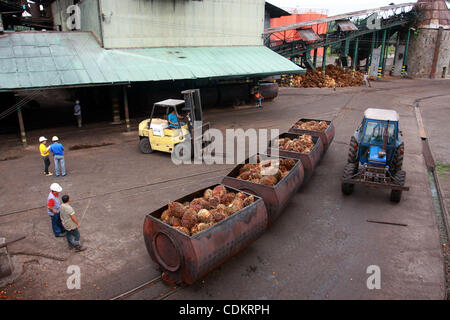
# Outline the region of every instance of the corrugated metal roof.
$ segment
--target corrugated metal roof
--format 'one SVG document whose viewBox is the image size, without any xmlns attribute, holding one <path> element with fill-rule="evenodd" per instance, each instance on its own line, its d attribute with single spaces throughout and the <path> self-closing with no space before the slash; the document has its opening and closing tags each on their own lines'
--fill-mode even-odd
<svg viewBox="0 0 450 320">
<path fill-rule="evenodd" d="M 6 37 L 0 38 L 0 91 L 19 89 L 44 88 L 62 86 L 70 86 L 145 81 L 173 80 L 207 78 L 218 78 L 305 72 L 303 69 L 264 46 L 200 47 L 128 49 L 118 49 L 106 50 L 101 48 L 91 33 L 87 32 L 24 32 L 22 33 L 9 33 Z"/>
</svg>

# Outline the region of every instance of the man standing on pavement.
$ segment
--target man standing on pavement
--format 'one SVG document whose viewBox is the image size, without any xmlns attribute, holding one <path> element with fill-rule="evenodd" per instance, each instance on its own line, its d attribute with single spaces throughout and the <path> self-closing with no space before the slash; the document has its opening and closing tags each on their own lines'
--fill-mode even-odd
<svg viewBox="0 0 450 320">
<path fill-rule="evenodd" d="M 257 103 L 256 107 L 261 108 L 262 108 L 262 101 L 263 97 L 259 91 L 256 91 L 255 96 L 255 100 L 256 98 Z"/>
<path fill-rule="evenodd" d="M 47 149 L 52 152 L 54 156 L 55 170 L 55 171 L 57 178 L 60 174 L 60 168 L 61 166 L 61 170 L 62 176 L 66 176 L 65 162 L 64 157 L 64 147 L 60 142 L 59 144 L 59 139 L 56 135 L 52 138 L 53 144 Z"/>
<path fill-rule="evenodd" d="M 61 203 L 60 205 L 59 195 L 63 188 L 57 183 L 53 183 L 50 187 L 51 192 L 49 193 L 47 201 L 47 209 L 48 213 L 51 218 L 52 228 L 55 237 L 64 237 L 66 234 L 60 220 L 60 211 Z"/>
<path fill-rule="evenodd" d="M 74 114 L 77 120 L 78 126 L 80 129 L 82 125 L 81 110 L 80 101 L 78 100 L 76 100 L 76 103 L 74 107 Z"/>
<path fill-rule="evenodd" d="M 61 205 L 60 216 L 62 224 L 66 231 L 66 237 L 68 242 L 69 250 L 74 248 L 78 252 L 84 251 L 87 249 L 81 245 L 80 240 L 80 234 L 78 229 L 80 225 L 76 218 L 74 209 L 70 205 L 70 199 L 68 195 L 63 195 L 62 200 L 63 204 Z"/>
<path fill-rule="evenodd" d="M 47 142 L 47 139 L 43 136 L 42 135 L 39 139 L 40 144 L 40 148 L 39 146 L 41 156 L 44 162 L 44 174 L 47 176 L 52 176 L 53 174 L 49 172 L 50 161 L 49 156 L 48 147 L 46 146 Z"/>
</svg>

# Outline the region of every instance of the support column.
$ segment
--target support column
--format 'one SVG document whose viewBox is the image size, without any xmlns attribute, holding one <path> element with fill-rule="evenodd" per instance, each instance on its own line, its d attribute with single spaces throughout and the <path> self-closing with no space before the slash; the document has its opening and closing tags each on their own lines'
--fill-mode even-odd
<svg viewBox="0 0 450 320">
<path fill-rule="evenodd" d="M 2 15 L 0 12 L 0 36 L 4 34 L 4 28 L 2 19 Z"/>
<path fill-rule="evenodd" d="M 410 29 L 408 29 L 406 42 L 404 54 L 403 59 L 403 63 L 401 72 L 401 76 L 405 76 L 404 75 L 406 69 L 407 55 L 408 49 L 410 38 Z"/>
<path fill-rule="evenodd" d="M 435 76 L 439 54 L 441 41 L 443 29 L 443 27 L 439 27 L 436 41 L 434 54 L 433 58 L 432 67 L 430 75 L 430 78 L 434 80 Z"/>
<path fill-rule="evenodd" d="M 358 36 L 355 40 L 355 46 L 352 64 L 353 72 L 355 72 L 357 64 L 358 54 L 358 47 L 359 43 L 359 39 Z"/>
<path fill-rule="evenodd" d="M 400 32 L 398 31 L 397 33 L 395 49 L 394 56 L 393 64 L 391 70 L 391 75 L 393 75 L 395 71 L 396 60 L 397 56 L 397 52 L 399 44 L 400 38 Z"/>
<path fill-rule="evenodd" d="M 125 119 L 127 132 L 129 132 L 131 131 L 129 115 L 128 102 L 127 90 L 127 86 L 123 86 L 124 107 L 125 115 Z"/>
<path fill-rule="evenodd" d="M 316 47 L 314 50 L 314 52 L 313 65 L 315 69 L 317 66 L 317 51 L 318 51 Z"/>
<path fill-rule="evenodd" d="M 371 49 L 369 57 L 366 62 L 366 71 L 370 74 L 373 54 L 374 46 L 375 48 L 376 36 L 376 32 L 373 32 L 372 34 Z"/>
<path fill-rule="evenodd" d="M 18 116 L 19 124 L 21 135 L 21 140 L 24 147 L 27 147 L 27 143 L 26 136 L 23 119 L 22 112 L 21 106 L 20 108 L 19 106 L 17 110 Z"/>
<path fill-rule="evenodd" d="M 112 102 L 113 116 L 113 120 L 112 124 L 119 124 L 121 123 L 120 116 L 120 111 L 118 94 L 116 86 L 111 88 L 112 92 Z"/>
<path fill-rule="evenodd" d="M 324 73 L 325 76 L 326 68 L 327 52 L 328 47 L 326 46 L 323 47 L 324 50 L 322 62 L 322 70 Z M 325 37 L 325 43 L 327 42 L 327 38 L 328 34 L 326 34 Z"/>
<path fill-rule="evenodd" d="M 381 79 L 383 70 L 383 68 L 385 44 L 387 29 L 384 29 L 383 32 L 382 40 L 382 44 L 380 54 L 380 60 L 378 70 L 378 79 Z"/>
</svg>

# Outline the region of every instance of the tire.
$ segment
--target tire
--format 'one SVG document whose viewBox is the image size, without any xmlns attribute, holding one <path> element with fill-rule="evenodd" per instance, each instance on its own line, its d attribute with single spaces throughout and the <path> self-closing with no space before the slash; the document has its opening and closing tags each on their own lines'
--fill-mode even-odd
<svg viewBox="0 0 450 320">
<path fill-rule="evenodd" d="M 400 185 L 400 186 L 404 186 L 405 182 L 406 174 L 406 172 L 404 171 L 399 170 L 401 171 L 396 172 L 392 179 L 394 183 Z"/>
<path fill-rule="evenodd" d="M 358 169 L 357 164 L 353 163 L 347 163 L 344 169 L 344 171 L 342 179 L 344 180 L 351 179 L 353 175 L 355 175 Z M 354 184 L 348 183 L 344 183 L 344 181 L 341 185 L 341 190 L 344 195 L 349 195 L 353 193 L 354 188 Z"/>
<path fill-rule="evenodd" d="M 404 151 L 404 143 L 402 142 L 400 146 L 396 149 L 392 163 L 392 166 L 394 174 L 402 170 L 402 167 L 404 155 L 400 151 L 402 148 Z"/>
<path fill-rule="evenodd" d="M 358 163 L 358 145 L 356 140 L 354 136 L 352 136 L 349 147 L 348 158 L 347 162 L 350 163 Z M 356 144 L 356 148 L 355 146 Z"/>
<path fill-rule="evenodd" d="M 139 149 L 142 153 L 147 154 L 149 154 L 153 152 L 153 150 L 151 147 L 149 139 L 146 137 L 142 137 L 139 142 Z"/>
<path fill-rule="evenodd" d="M 404 186 L 405 183 L 406 173 L 405 171 L 398 171 L 393 177 L 393 182 L 401 186 Z M 402 194 L 402 190 L 392 190 L 391 193 L 390 197 L 390 201 L 397 203 L 399 203 L 401 199 Z"/>
<path fill-rule="evenodd" d="M 399 203 L 401 199 L 402 194 L 402 190 L 392 190 L 391 193 L 390 197 L 390 201 L 397 203 Z"/>
</svg>

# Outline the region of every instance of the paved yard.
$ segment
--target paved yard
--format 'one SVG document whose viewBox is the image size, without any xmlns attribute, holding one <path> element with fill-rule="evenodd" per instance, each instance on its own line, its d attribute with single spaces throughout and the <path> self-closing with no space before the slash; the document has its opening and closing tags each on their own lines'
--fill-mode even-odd
<svg viewBox="0 0 450 320">
<path fill-rule="evenodd" d="M 337 90 L 284 88 L 276 100 L 265 103 L 262 110 L 251 109 L 235 111 L 211 110 L 204 115 L 214 128 L 279 128 L 283 133 L 300 117 L 332 119 L 336 127 L 336 137 L 313 177 L 292 200 L 283 214 L 258 240 L 195 285 L 177 291 L 170 299 L 443 299 L 445 285 L 442 253 L 426 168 L 424 163 L 418 129 L 412 105 L 416 99 L 448 93 L 450 81 L 412 80 L 390 80 L 373 83 L 373 88 L 346 88 Z M 67 148 L 79 144 L 111 143 L 104 147 L 67 151 L 66 159 L 69 176 L 61 178 L 43 176 L 36 142 L 24 151 L 11 136 L 0 136 L 2 157 L 11 159 L 0 162 L 0 235 L 9 239 L 26 234 L 26 239 L 10 246 L 18 277 L 12 285 L 4 288 L 8 295 L 28 299 L 107 299 L 160 275 L 157 265 L 150 260 L 143 241 L 142 228 L 145 215 L 170 201 L 201 188 L 220 182 L 222 176 L 231 171 L 232 165 L 173 165 L 169 155 L 158 153 L 143 155 L 137 150 L 137 133 L 123 134 L 123 128 L 99 124 L 82 129 L 44 130 L 29 133 L 29 142 L 35 142 L 40 135 L 58 135 Z M 404 167 L 411 190 L 404 193 L 400 205 L 389 202 L 389 192 L 357 186 L 352 196 L 344 197 L 340 190 L 340 177 L 345 164 L 350 136 L 360 122 L 364 111 L 367 107 L 392 108 L 398 110 L 406 148 Z M 82 253 L 69 252 L 64 238 L 54 238 L 44 205 L 51 182 L 58 182 L 73 199 L 73 206 L 81 220 L 80 232 L 88 250 Z M 67 267 L 78 264 L 82 273 L 81 290 L 67 290 Z M 366 268 L 375 264 L 381 268 L 381 290 L 368 290 Z M 158 284 L 140 293 L 133 298 L 151 299 L 168 290 L 164 284 Z M 367 219 L 404 223 L 407 227 L 367 223 Z M 447 148 L 439 151 L 448 159 Z"/>
</svg>

